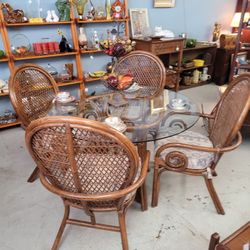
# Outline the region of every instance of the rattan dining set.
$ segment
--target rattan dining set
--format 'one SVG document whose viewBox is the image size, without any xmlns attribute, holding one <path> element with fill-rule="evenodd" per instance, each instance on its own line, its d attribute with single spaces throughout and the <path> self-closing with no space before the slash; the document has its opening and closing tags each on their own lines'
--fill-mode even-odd
<svg viewBox="0 0 250 250">
<path fill-rule="evenodd" d="M 147 149 L 148 134 L 155 143 L 153 174 L 152 207 L 156 207 L 160 201 L 160 193 L 168 190 L 160 190 L 160 180 L 164 181 L 163 172 L 170 171 L 204 178 L 208 190 L 218 214 L 226 214 L 213 185 L 213 178 L 217 176 L 216 167 L 224 153 L 235 149 L 241 144 L 242 140 L 240 129 L 250 108 L 250 74 L 244 73 L 231 82 L 210 114 L 206 114 L 197 110 L 193 112 L 183 112 L 183 117 L 194 117 L 189 126 L 183 126 L 176 132 L 164 137 L 161 128 L 165 126 L 162 117 L 158 114 L 153 129 L 136 128 L 136 124 L 148 123 L 146 119 L 134 118 L 127 123 L 128 132 L 122 133 L 98 120 L 94 120 L 68 115 L 60 116 L 48 115 L 59 91 L 56 83 L 52 76 L 41 67 L 33 64 L 25 64 L 15 69 L 10 78 L 9 84 L 11 101 L 25 131 L 26 145 L 37 167 L 27 181 L 32 182 L 39 176 L 44 188 L 62 198 L 65 210 L 63 218 L 52 248 L 53 250 L 58 249 L 66 224 L 75 225 L 120 232 L 122 245 L 122 249 L 128 249 L 128 243 L 125 220 L 126 212 L 135 199 L 140 201 L 142 210 L 147 210 L 147 195 L 145 183 L 149 168 L 150 153 Z M 166 79 L 165 67 L 158 57 L 143 51 L 134 51 L 117 60 L 114 70 L 117 74 L 130 73 L 141 88 L 140 95 L 135 98 L 138 100 L 151 100 L 163 92 Z M 119 225 L 100 224 L 96 222 L 95 212 L 117 211 Z M 89 222 L 70 218 L 70 207 L 81 209 L 90 217 Z M 199 118 L 203 119 L 206 135 L 188 130 Z M 142 140 L 134 139 L 136 133 L 144 136 Z M 84 104 L 88 103 L 88 96 L 84 101 Z M 127 99 L 128 104 L 133 101 L 131 99 Z M 83 110 L 87 106 L 83 104 Z M 179 111 L 177 115 L 181 115 Z M 130 133 L 130 137 L 126 133 Z"/>
</svg>

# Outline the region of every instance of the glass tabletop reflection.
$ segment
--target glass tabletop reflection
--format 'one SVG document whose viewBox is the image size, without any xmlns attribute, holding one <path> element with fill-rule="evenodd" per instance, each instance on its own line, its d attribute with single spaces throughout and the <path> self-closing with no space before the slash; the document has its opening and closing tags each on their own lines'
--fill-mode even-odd
<svg viewBox="0 0 250 250">
<path fill-rule="evenodd" d="M 158 140 L 178 134 L 193 126 L 197 121 L 199 117 L 196 112 L 199 112 L 198 106 L 190 99 L 181 93 L 165 90 L 160 96 L 151 99 L 147 98 L 140 98 L 134 97 L 125 93 L 116 92 L 88 97 L 83 101 L 64 104 L 54 102 L 48 114 L 49 115 L 57 116 L 63 115 L 78 116 L 83 118 L 95 120 L 106 123 L 108 117 L 118 117 L 121 122 L 127 126 L 116 126 L 118 127 L 123 127 L 123 132 L 133 143 L 140 143 Z"/>
</svg>

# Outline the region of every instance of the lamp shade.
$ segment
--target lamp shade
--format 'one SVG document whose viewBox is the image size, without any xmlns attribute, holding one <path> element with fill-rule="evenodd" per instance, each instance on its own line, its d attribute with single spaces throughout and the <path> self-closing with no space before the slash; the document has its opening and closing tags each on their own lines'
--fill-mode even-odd
<svg viewBox="0 0 250 250">
<path fill-rule="evenodd" d="M 240 20 L 241 16 L 241 12 L 237 12 L 235 13 L 230 25 L 232 27 L 239 27 Z M 247 22 L 250 17 L 250 13 L 248 12 L 246 12 L 244 16 L 244 20 L 242 21 Z"/>
</svg>

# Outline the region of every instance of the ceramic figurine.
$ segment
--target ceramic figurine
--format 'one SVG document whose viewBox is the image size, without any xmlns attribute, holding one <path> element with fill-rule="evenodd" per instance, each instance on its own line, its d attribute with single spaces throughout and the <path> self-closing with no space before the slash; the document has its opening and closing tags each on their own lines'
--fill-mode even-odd
<svg viewBox="0 0 250 250">
<path fill-rule="evenodd" d="M 52 22 L 53 21 L 52 18 L 52 14 L 50 10 L 47 11 L 46 22 Z"/>
<path fill-rule="evenodd" d="M 56 15 L 55 10 L 51 10 L 51 14 L 53 22 L 58 22 L 59 21 L 59 17 Z"/>
<path fill-rule="evenodd" d="M 72 50 L 72 49 L 67 40 L 65 36 L 63 34 L 59 45 L 60 51 L 61 52 L 71 52 Z"/>
</svg>

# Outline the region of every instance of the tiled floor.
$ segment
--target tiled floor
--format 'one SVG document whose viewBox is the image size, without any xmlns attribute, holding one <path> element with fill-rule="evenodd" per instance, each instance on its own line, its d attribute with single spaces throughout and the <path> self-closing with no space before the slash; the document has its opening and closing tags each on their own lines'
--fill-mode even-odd
<svg viewBox="0 0 250 250">
<path fill-rule="evenodd" d="M 145 212 L 141 212 L 138 204 L 132 205 L 127 214 L 127 227 L 130 249 L 135 250 L 207 250 L 210 236 L 213 232 L 218 231 L 223 238 L 245 223 L 250 219 L 250 184 L 249 180 L 250 170 L 250 141 L 246 138 L 240 148 L 230 153 L 225 154 L 218 166 L 218 176 L 214 181 L 217 190 L 226 212 L 224 216 L 217 214 L 208 193 L 202 178 L 187 176 L 178 174 L 168 173 L 162 176 L 159 205 L 155 208 L 150 208 Z M 27 152 L 24 142 L 24 132 L 20 127 L 0 132 L 0 198 L 1 202 L 0 211 L 0 250 L 41 250 L 50 249 L 63 214 L 63 208 L 61 199 L 50 193 L 37 181 L 31 185 L 25 181 L 33 169 L 34 164 Z M 120 235 L 116 233 L 73 226 L 67 226 L 60 248 L 62 250 L 96 249 L 109 250 L 121 250 Z M 203 103 L 206 110 L 210 110 L 218 98 L 219 94 L 217 87 L 213 85 L 202 86 L 182 92 L 199 103 Z M 117 222 L 116 214 L 98 214 L 97 218 L 104 222 Z M 150 171 L 147 182 L 149 204 L 151 199 L 152 171 Z M 73 216 L 82 218 L 86 216 L 81 211 L 73 210 Z"/>
</svg>

